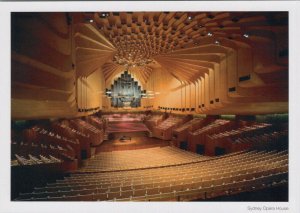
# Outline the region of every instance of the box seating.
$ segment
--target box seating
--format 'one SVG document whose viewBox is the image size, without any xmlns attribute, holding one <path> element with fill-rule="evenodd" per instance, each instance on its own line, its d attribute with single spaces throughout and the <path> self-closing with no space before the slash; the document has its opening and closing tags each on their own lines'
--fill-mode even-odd
<svg viewBox="0 0 300 213">
<path fill-rule="evenodd" d="M 53 150 L 57 149 L 59 150 L 55 151 L 63 157 L 68 158 L 72 161 L 74 159 L 76 155 L 79 155 L 79 151 L 80 149 L 78 140 L 76 140 L 63 136 L 62 136 L 55 132 L 50 131 L 52 130 L 47 130 L 43 128 L 37 127 L 33 127 L 32 129 L 34 133 L 34 135 L 31 139 L 33 144 L 37 144 L 44 147 L 48 147 Z"/>
<path fill-rule="evenodd" d="M 56 144 L 49 144 L 47 145 L 43 143 L 31 143 L 20 141 L 22 142 L 16 143 L 18 142 L 12 142 L 12 147 L 11 158 L 12 166 L 32 165 L 41 164 L 46 164 L 61 163 L 65 160 L 73 160 L 74 156 L 74 153 L 72 149 L 65 148 L 60 145 Z"/>
<path fill-rule="evenodd" d="M 183 118 L 172 116 L 170 116 L 170 117 L 163 121 L 159 124 L 155 126 L 154 125 L 153 132 L 153 137 L 159 138 L 163 140 L 170 140 L 172 137 L 172 132 L 174 128 L 178 127 L 184 120 Z"/>
<path fill-rule="evenodd" d="M 105 129 L 106 127 L 106 125 L 105 121 L 100 118 L 96 116 L 90 115 L 92 116 L 89 116 L 85 117 L 86 121 L 94 126 L 99 129 Z"/>
<path fill-rule="evenodd" d="M 87 122 L 80 119 L 74 119 L 69 121 L 70 126 L 83 132 L 86 134 L 90 135 L 91 144 L 94 145 L 98 145 L 102 143 L 104 139 L 104 131 L 103 129 L 99 129 L 94 126 L 91 124 Z"/>
<path fill-rule="evenodd" d="M 211 130 L 215 128 L 216 128 L 220 127 L 219 128 L 224 125 L 230 123 L 230 121 L 226 120 L 218 119 L 214 121 L 208 125 L 199 129 L 198 129 L 190 134 L 195 135 L 199 135 L 203 133 L 209 131 L 207 130 Z"/>
<path fill-rule="evenodd" d="M 163 121 L 164 117 L 164 116 L 160 114 L 158 115 L 152 115 L 145 118 L 145 124 L 152 132 L 153 128 L 154 127 L 156 126 Z"/>
<path fill-rule="evenodd" d="M 256 148 L 263 147 L 267 145 L 269 146 L 270 143 L 277 143 L 281 141 L 283 139 L 288 136 L 288 132 L 287 130 L 284 130 L 280 131 L 276 131 L 268 133 L 264 133 L 260 135 L 249 136 L 241 137 L 236 138 L 231 141 L 233 146 L 243 146 L 244 144 L 248 144 Z"/>
<path fill-rule="evenodd" d="M 176 146 L 180 146 L 179 145 L 178 143 L 181 141 L 187 141 L 188 137 L 188 132 L 194 128 L 201 123 L 202 123 L 203 119 L 197 118 L 195 118 L 187 122 L 173 130 L 172 135 L 172 139 L 176 144 Z"/>
<path fill-rule="evenodd" d="M 233 129 L 229 131 L 226 131 L 209 135 L 210 138 L 215 140 L 221 138 L 229 137 L 233 138 L 238 136 L 239 137 L 244 134 L 245 135 L 249 135 L 250 132 L 252 136 L 254 132 L 255 134 L 259 131 L 257 130 L 265 130 L 266 128 L 271 126 L 271 124 L 262 123 L 260 124 L 256 124 L 249 126 L 242 127 L 237 129 Z"/>
<path fill-rule="evenodd" d="M 80 147 L 80 151 L 85 150 L 87 154 L 86 158 L 90 158 L 91 157 L 90 144 L 90 135 L 71 127 L 68 124 L 67 126 L 68 121 L 60 121 L 62 122 L 57 122 L 53 124 L 52 125 L 52 129 L 59 134 L 68 137 L 72 137 L 73 139 L 77 139 L 79 142 Z M 81 156 L 79 153 L 78 156 L 79 160 L 81 160 Z"/>
<path fill-rule="evenodd" d="M 212 134 L 218 133 L 221 132 L 234 128 L 238 125 L 238 123 L 234 121 L 225 120 L 221 119 L 215 119 L 217 120 L 205 121 L 207 122 L 211 122 L 204 126 L 205 127 L 202 126 L 199 128 L 195 130 L 189 132 L 188 135 L 187 142 L 188 140 L 188 149 L 192 151 L 196 152 L 196 144 L 206 144 L 206 136 Z"/>
<path fill-rule="evenodd" d="M 195 150 L 197 144 L 202 144 L 205 149 L 204 154 L 210 156 L 217 155 L 216 148 L 222 148 L 224 153 L 228 153 L 255 148 L 256 149 L 261 149 L 272 148 L 269 143 L 282 143 L 284 146 L 283 141 L 286 141 L 287 133 L 287 129 L 282 131 L 286 133 L 279 133 L 273 130 L 277 128 L 275 128 L 270 124 L 264 123 L 242 122 L 236 124 L 232 123 L 231 124 L 223 125 L 223 130 L 220 129 L 208 130 L 207 129 L 209 125 L 205 127 L 204 134 L 200 128 L 200 130 L 196 132 L 202 132 L 198 137 L 194 132 L 189 134 L 189 139 L 191 150 Z M 276 144 L 272 146 L 276 149 Z"/>
</svg>

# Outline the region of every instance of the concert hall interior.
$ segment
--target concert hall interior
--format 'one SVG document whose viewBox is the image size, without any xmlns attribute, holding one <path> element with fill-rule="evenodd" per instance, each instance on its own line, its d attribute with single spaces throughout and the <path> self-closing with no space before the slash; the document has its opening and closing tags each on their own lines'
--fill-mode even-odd
<svg viewBox="0 0 300 213">
<path fill-rule="evenodd" d="M 288 95 L 288 51 L 288 12 L 158 12 L 11 12 L 11 201 L 239 201 L 288 201 Z"/>
</svg>

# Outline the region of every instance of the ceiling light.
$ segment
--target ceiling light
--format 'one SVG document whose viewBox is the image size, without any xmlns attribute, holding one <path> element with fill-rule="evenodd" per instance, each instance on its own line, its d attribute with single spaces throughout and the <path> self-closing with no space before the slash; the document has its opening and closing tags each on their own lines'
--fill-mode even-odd
<svg viewBox="0 0 300 213">
<path fill-rule="evenodd" d="M 192 18 L 192 16 L 189 16 L 188 19 L 191 20 Z"/>
<path fill-rule="evenodd" d="M 92 23 L 93 23 L 93 19 L 90 19 L 89 22 Z"/>
<path fill-rule="evenodd" d="M 250 36 L 247 34 L 242 35 L 246 38 L 248 38 Z"/>
<path fill-rule="evenodd" d="M 213 34 L 209 32 L 207 34 L 208 36 L 212 36 Z"/>
</svg>

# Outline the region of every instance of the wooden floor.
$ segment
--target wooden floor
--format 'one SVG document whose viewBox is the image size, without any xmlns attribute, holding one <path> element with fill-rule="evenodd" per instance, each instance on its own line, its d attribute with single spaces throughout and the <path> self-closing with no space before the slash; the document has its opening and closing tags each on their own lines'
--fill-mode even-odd
<svg viewBox="0 0 300 213">
<path fill-rule="evenodd" d="M 148 136 L 133 136 L 132 135 L 131 140 L 124 141 L 120 141 L 120 137 L 112 140 L 104 141 L 100 146 L 96 148 L 96 153 L 103 152 L 113 151 L 124 150 L 129 150 L 140 149 L 156 147 L 168 146 L 170 143 L 169 141 L 165 141 L 160 139 L 147 137 Z"/>
</svg>

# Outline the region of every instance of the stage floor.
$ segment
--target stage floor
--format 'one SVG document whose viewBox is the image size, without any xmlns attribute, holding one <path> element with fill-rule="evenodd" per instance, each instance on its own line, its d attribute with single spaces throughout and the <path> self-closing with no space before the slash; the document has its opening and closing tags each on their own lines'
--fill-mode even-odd
<svg viewBox="0 0 300 213">
<path fill-rule="evenodd" d="M 141 122 L 143 121 L 145 116 L 141 114 L 114 114 L 110 115 L 104 115 L 103 117 L 109 121 L 110 123 L 117 122 Z"/>
<path fill-rule="evenodd" d="M 169 141 L 165 141 L 160 139 L 138 136 L 132 136 L 131 139 L 132 140 L 120 141 L 120 137 L 117 138 L 112 140 L 104 141 L 100 146 L 96 148 L 96 153 L 101 152 L 115 151 L 122 150 L 129 150 L 140 149 L 156 147 L 168 146 L 169 145 Z M 129 133 L 125 134 L 128 135 L 128 134 Z"/>
<path fill-rule="evenodd" d="M 149 132 L 149 130 L 144 123 L 140 122 L 130 122 L 126 121 L 128 122 L 109 122 L 108 125 L 107 132 L 108 134 L 112 133 L 127 132 Z"/>
</svg>

